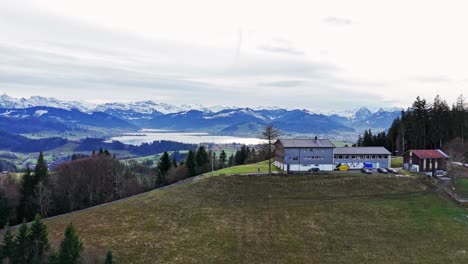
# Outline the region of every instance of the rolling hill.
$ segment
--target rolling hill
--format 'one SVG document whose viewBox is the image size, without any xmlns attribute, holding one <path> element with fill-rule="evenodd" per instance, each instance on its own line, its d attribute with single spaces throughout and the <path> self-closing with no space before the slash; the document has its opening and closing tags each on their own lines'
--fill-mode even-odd
<svg viewBox="0 0 468 264">
<path fill-rule="evenodd" d="M 130 199 L 51 219 L 46 221 L 52 241 L 58 241 L 68 223 L 73 222 L 86 247 L 102 252 L 110 248 L 119 263 L 466 263 L 468 259 L 467 246 L 468 219 L 466 211 L 433 193 L 417 178 L 328 174 L 324 175 L 276 177 L 260 176 L 219 176 L 202 178 L 191 182 L 153 191 Z"/>
</svg>

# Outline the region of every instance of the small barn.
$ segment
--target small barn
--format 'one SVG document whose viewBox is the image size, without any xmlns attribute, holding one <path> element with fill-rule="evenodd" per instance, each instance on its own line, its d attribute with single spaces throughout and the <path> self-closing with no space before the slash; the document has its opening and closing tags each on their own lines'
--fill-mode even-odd
<svg viewBox="0 0 468 264">
<path fill-rule="evenodd" d="M 445 170 L 447 165 L 447 161 L 449 157 L 446 153 L 439 149 L 435 149 L 431 150 L 409 150 L 403 154 L 403 169 L 414 172 L 432 172 L 436 170 Z"/>
</svg>

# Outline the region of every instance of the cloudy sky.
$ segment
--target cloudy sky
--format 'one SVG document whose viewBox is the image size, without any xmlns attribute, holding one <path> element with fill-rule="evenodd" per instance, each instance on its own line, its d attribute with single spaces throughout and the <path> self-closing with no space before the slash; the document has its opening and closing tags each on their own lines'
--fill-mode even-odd
<svg viewBox="0 0 468 264">
<path fill-rule="evenodd" d="M 278 106 L 328 111 L 351 109 L 362 106 L 379 107 L 406 106 L 418 95 L 431 99 L 438 93 L 450 103 L 461 93 L 468 95 L 468 40 L 466 32 L 468 20 L 464 1 L 377 1 L 327 1 L 199 0 L 195 1 L 119 0 L 1 0 L 0 6 L 0 93 L 18 97 L 40 95 L 62 99 L 96 102 L 150 100 L 169 103 L 188 104 L 254 106 Z"/>
</svg>

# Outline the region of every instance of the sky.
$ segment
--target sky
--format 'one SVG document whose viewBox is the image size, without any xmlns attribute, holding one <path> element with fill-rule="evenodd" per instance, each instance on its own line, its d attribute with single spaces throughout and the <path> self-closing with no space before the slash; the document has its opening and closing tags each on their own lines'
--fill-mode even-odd
<svg viewBox="0 0 468 264">
<path fill-rule="evenodd" d="M 0 5 L 0 93 L 16 97 L 38 95 L 66 100 L 81 100 L 95 103 L 119 101 L 123 102 L 147 100 L 176 104 L 192 104 L 238 106 L 275 106 L 323 111 L 343 110 L 366 106 L 371 108 L 386 107 L 407 107 L 418 96 L 431 100 L 438 94 L 452 104 L 461 93 L 468 94 L 468 38 L 466 31 L 468 20 L 464 1 L 399 1 L 360 0 L 350 1 L 326 0 L 322 1 L 204 0 L 191 1 L 125 0 L 1 0 Z"/>
</svg>

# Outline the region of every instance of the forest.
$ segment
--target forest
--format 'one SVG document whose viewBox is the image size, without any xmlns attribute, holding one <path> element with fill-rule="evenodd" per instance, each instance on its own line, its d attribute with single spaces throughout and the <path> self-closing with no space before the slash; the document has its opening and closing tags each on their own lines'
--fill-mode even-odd
<svg viewBox="0 0 468 264">
<path fill-rule="evenodd" d="M 465 158 L 468 158 L 468 108 L 464 96 L 460 95 L 455 103 L 451 106 L 444 100 L 440 96 L 436 96 L 432 103 L 417 96 L 412 106 L 401 112 L 401 117 L 394 120 L 391 126 L 388 130 L 374 134 L 369 130 L 365 131 L 364 134 L 359 136 L 356 146 L 384 146 L 395 155 L 401 155 L 411 149 L 450 149 L 457 148 L 464 152 Z"/>
<path fill-rule="evenodd" d="M 184 160 L 180 160 L 181 155 L 176 152 L 170 155 L 167 151 L 162 154 L 155 167 L 145 162 L 123 162 L 106 149 L 100 149 L 87 155 L 74 155 L 70 161 L 66 161 L 51 168 L 47 163 L 42 152 L 39 155 L 36 165 L 29 168 L 18 177 L 8 174 L 0 178 L 0 229 L 7 224 L 16 225 L 24 221 L 32 221 L 37 213 L 43 218 L 67 213 L 106 203 L 158 188 L 198 175 L 214 170 L 232 166 L 258 162 L 267 158 L 266 151 L 262 148 L 255 148 L 242 145 L 237 151 L 228 156 L 224 149 L 217 154 L 203 146 L 189 150 Z"/>
</svg>

